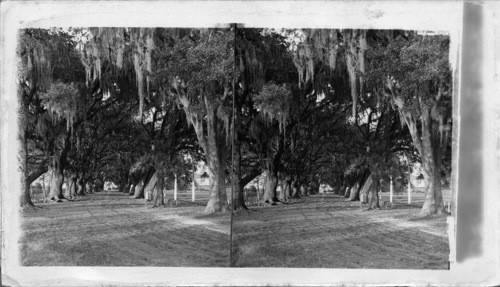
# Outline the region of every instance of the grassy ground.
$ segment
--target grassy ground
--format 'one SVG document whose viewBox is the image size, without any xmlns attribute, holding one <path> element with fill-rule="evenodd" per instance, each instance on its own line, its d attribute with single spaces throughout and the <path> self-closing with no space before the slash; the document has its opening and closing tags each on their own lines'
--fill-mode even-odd
<svg viewBox="0 0 500 287">
<path fill-rule="evenodd" d="M 344 198 L 329 194 L 319 194 L 276 206 L 255 206 L 250 208 L 255 212 L 239 213 L 235 218 L 233 227 L 234 239 L 234 257 L 233 265 L 237 267 L 309 267 L 328 268 L 441 269 L 447 269 L 449 251 L 445 217 L 439 217 L 422 220 L 414 217 L 420 208 L 414 205 L 398 205 L 393 210 L 364 211 L 357 202 L 345 202 Z"/>
<path fill-rule="evenodd" d="M 106 191 L 78 198 L 74 201 L 59 203 L 36 204 L 40 207 L 34 211 L 24 212 L 22 218 L 21 261 L 23 265 L 38 266 L 158 266 L 224 267 L 229 265 L 229 214 L 206 216 L 202 216 L 207 196 L 203 194 L 198 194 L 198 200 L 194 203 L 182 200 L 166 208 L 151 208 L 145 205 L 145 200 L 132 199 L 127 195 Z"/>
</svg>

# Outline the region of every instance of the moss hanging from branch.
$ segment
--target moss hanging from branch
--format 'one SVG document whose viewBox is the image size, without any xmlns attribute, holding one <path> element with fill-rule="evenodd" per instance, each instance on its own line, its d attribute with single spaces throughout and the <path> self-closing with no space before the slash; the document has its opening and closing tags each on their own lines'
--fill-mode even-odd
<svg viewBox="0 0 500 287">
<path fill-rule="evenodd" d="M 265 85 L 260 93 L 254 96 L 254 101 L 256 106 L 262 113 L 264 117 L 270 121 L 277 120 L 279 124 L 280 132 L 285 133 L 286 124 L 289 117 L 291 97 L 291 93 L 290 88 L 286 85 L 278 85 L 272 82 Z"/>
<path fill-rule="evenodd" d="M 333 70 L 335 70 L 338 56 L 337 56 L 339 48 L 338 30 L 334 29 L 305 29 L 301 31 L 305 34 L 305 39 L 298 44 L 294 52 L 294 62 L 299 74 L 299 86 L 302 86 L 305 82 L 314 81 L 314 70 L 316 65 L 320 63 L 326 64 L 328 66 Z"/>
<path fill-rule="evenodd" d="M 39 30 L 31 30 L 29 34 L 25 29 L 21 33 L 19 46 L 17 51 L 20 59 L 19 68 L 19 78 L 23 81 L 28 81 L 30 86 L 35 83 L 39 89 L 44 90 L 49 87 L 52 81 L 52 69 L 50 61 L 50 52 L 46 44 L 36 36 Z"/>
<path fill-rule="evenodd" d="M 297 69 L 299 76 L 299 87 L 302 87 L 308 81 L 314 82 L 315 74 L 315 67 L 321 64 L 327 66 L 334 72 L 337 68 L 337 63 L 341 46 L 344 47 L 343 51 L 347 67 L 353 105 L 352 106 L 352 119 L 355 123 L 357 116 L 357 107 L 358 97 L 364 93 L 365 55 L 367 48 L 366 31 L 362 30 L 312 29 L 304 29 L 305 39 L 298 44 L 294 52 L 294 63 Z"/>
<path fill-rule="evenodd" d="M 54 82 L 50 87 L 46 93 L 41 94 L 42 104 L 47 108 L 49 112 L 49 116 L 54 123 L 61 120 L 66 119 L 67 129 L 73 132 L 73 124 L 76 118 L 78 105 L 79 95 L 79 91 L 75 84 L 68 84 L 60 82 Z"/>
<path fill-rule="evenodd" d="M 84 44 L 82 51 L 82 62 L 86 68 L 87 76 L 87 83 L 90 84 L 97 79 L 99 79 L 103 93 L 111 92 L 114 87 L 113 78 L 109 76 L 105 77 L 101 72 L 105 68 L 111 76 L 120 73 L 127 75 L 134 73 L 135 75 L 139 101 L 139 114 L 142 115 L 144 99 L 150 92 L 150 76 L 153 72 L 152 57 L 152 53 L 155 48 L 154 37 L 154 28 L 91 28 L 89 30 L 92 35 L 91 40 Z"/>
</svg>

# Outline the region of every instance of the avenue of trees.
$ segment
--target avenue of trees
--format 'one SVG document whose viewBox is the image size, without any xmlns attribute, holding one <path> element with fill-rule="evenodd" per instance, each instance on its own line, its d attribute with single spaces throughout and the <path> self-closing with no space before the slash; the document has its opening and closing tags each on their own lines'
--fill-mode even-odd
<svg viewBox="0 0 500 287">
<path fill-rule="evenodd" d="M 399 186 L 407 185 L 409 164 L 420 161 L 426 183 L 425 200 L 420 215 L 445 213 L 441 188 L 450 175 L 451 151 L 452 78 L 448 59 L 449 37 L 445 35 L 428 35 L 412 31 L 348 30 L 321 29 L 279 30 L 237 28 L 213 29 L 111 28 L 67 29 L 28 29 L 20 31 L 18 49 L 19 65 L 18 86 L 20 130 L 20 164 L 24 189 L 21 198 L 21 206 L 32 206 L 29 187 L 42 173 L 50 177 L 50 199 L 58 202 L 102 190 L 105 182 L 114 182 L 120 191 L 136 198 L 148 197 L 156 207 L 164 205 L 163 188 L 176 177 L 191 182 L 195 162 L 205 162 L 211 190 L 205 213 L 245 209 L 244 187 L 258 176 L 266 176 L 262 202 L 272 205 L 317 192 L 321 184 L 330 184 L 336 193 L 351 201 L 364 199 L 372 210 L 379 207 L 379 192 L 391 179 Z M 229 202 L 225 190 L 233 183 L 234 201 Z"/>
</svg>

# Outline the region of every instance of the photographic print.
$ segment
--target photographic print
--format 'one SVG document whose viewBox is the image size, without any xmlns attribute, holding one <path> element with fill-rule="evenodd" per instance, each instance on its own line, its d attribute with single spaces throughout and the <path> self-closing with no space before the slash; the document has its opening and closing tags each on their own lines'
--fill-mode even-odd
<svg viewBox="0 0 500 287">
<path fill-rule="evenodd" d="M 114 266 L 162 266 L 223 267 L 229 264 L 229 217 L 225 181 L 226 134 L 229 116 L 224 114 L 232 80 L 234 33 L 228 29 L 119 28 L 26 29 L 19 31 L 18 53 L 20 64 L 18 95 L 21 103 L 20 122 L 24 190 L 21 198 L 22 214 L 21 264 L 31 266 L 57 265 Z"/>
<path fill-rule="evenodd" d="M 279 267 L 448 269 L 449 252 L 446 218 L 450 214 L 452 150 L 451 142 L 453 86 L 449 58 L 449 35 L 429 32 L 394 30 L 282 29 L 238 29 L 236 59 L 240 67 L 239 84 L 242 107 L 235 108 L 246 112 L 238 122 L 241 132 L 236 152 L 240 165 L 235 168 L 242 171 L 237 208 L 247 206 L 251 212 L 237 213 L 234 220 L 234 267 Z"/>
</svg>

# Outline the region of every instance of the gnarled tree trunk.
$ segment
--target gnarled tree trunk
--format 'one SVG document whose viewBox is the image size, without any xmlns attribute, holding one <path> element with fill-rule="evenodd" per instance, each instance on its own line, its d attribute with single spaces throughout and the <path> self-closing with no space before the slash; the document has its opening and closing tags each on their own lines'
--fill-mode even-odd
<svg viewBox="0 0 500 287">
<path fill-rule="evenodd" d="M 86 184 L 86 183 L 83 178 L 83 176 L 78 180 L 77 181 L 77 193 L 75 193 L 79 196 L 85 196 L 86 192 L 85 190 Z"/>
<path fill-rule="evenodd" d="M 91 182 L 87 182 L 85 186 L 85 191 L 87 194 L 91 194 L 94 193 L 93 190 L 93 184 Z"/>
<path fill-rule="evenodd" d="M 20 146 L 19 153 L 20 162 L 18 167 L 20 171 L 21 176 L 20 180 L 22 190 L 20 200 L 20 205 L 22 208 L 27 207 L 35 207 L 31 199 L 30 186 L 27 179 L 28 175 L 28 148 L 26 135 L 27 133 L 26 128 L 28 124 L 27 120 L 26 112 L 27 114 L 28 103 L 23 93 L 23 89 L 19 86 L 18 91 L 19 109 L 18 113 L 19 127 L 18 141 Z M 30 98 L 34 95 L 34 89 L 29 97 Z"/>
<path fill-rule="evenodd" d="M 422 126 L 421 156 L 422 162 L 422 169 L 424 177 L 427 181 L 427 185 L 425 195 L 425 200 L 420 215 L 423 216 L 430 214 L 443 214 L 447 213 L 444 205 L 441 186 L 441 169 L 443 144 L 439 134 L 437 125 L 431 117 L 429 109 L 423 109 L 421 118 Z"/>
<path fill-rule="evenodd" d="M 245 203 L 244 192 L 244 187 L 254 178 L 258 175 L 258 168 L 253 170 L 247 175 L 243 179 L 241 173 L 241 145 L 239 140 L 235 138 L 234 145 L 234 172 L 232 182 L 232 206 L 233 210 L 248 209 Z"/>
<path fill-rule="evenodd" d="M 136 199 L 144 198 L 144 179 L 140 181 L 139 182 L 135 187 L 134 195 L 133 198 Z"/>
<path fill-rule="evenodd" d="M 378 209 L 380 208 L 379 203 L 379 180 L 377 179 L 373 179 L 373 183 L 371 184 L 371 188 L 369 189 L 368 196 L 369 210 Z"/>
<path fill-rule="evenodd" d="M 358 196 L 358 192 L 359 182 L 355 182 L 350 188 L 348 201 L 353 201 L 357 200 Z"/>
<path fill-rule="evenodd" d="M 224 129 L 224 123 L 216 117 L 216 112 L 213 108 L 209 107 L 208 100 L 206 100 L 207 111 L 206 120 L 206 130 L 203 126 L 202 120 L 193 120 L 193 124 L 198 138 L 207 158 L 207 169 L 209 177 L 210 194 L 205 211 L 206 214 L 218 212 L 224 212 L 228 210 L 228 206 L 225 182 L 226 177 L 225 172 L 227 148 Z"/>
<path fill-rule="evenodd" d="M 446 135 L 443 137 L 443 125 L 447 122 L 441 116 L 442 111 L 438 111 L 438 106 L 433 106 L 421 99 L 419 101 L 420 114 L 413 114 L 407 109 L 405 99 L 400 95 L 393 82 L 388 79 L 386 84 L 390 91 L 390 94 L 394 102 L 398 107 L 401 118 L 406 122 L 412 138 L 413 143 L 420 155 L 422 160 L 422 169 L 424 177 L 428 183 L 425 194 L 425 200 L 419 215 L 424 216 L 431 214 L 445 214 L 446 212 L 444 205 L 441 187 L 441 173 L 440 173 L 442 158 L 442 150 L 446 147 L 447 141 Z M 434 99 L 436 104 L 438 102 L 442 92 L 441 87 Z"/>
<path fill-rule="evenodd" d="M 133 183 L 135 184 L 131 184 L 129 188 L 128 193 L 130 195 L 134 195 L 135 191 L 135 186 L 136 188 L 137 183 Z"/>
<path fill-rule="evenodd" d="M 68 175 L 65 182 L 66 184 L 66 188 L 65 197 L 69 199 L 73 199 L 75 194 L 76 194 L 76 184 L 74 176 Z"/>
<path fill-rule="evenodd" d="M 64 176 L 60 169 L 56 167 L 51 167 L 50 171 L 52 175 L 51 176 L 52 181 L 51 184 L 50 195 L 50 199 L 55 201 L 57 202 L 61 202 L 61 200 L 65 198 L 63 194 L 63 190 L 62 187 L 64 180 Z"/>
<path fill-rule="evenodd" d="M 372 176 L 371 172 L 365 181 L 360 191 L 360 197 L 362 197 L 362 203 L 364 203 L 364 204 L 368 203 L 369 192 L 372 187 L 373 183 L 373 174 Z"/>
<path fill-rule="evenodd" d="M 288 202 L 291 197 L 291 178 L 290 176 L 286 176 L 282 183 L 283 196 L 283 200 L 286 202 Z"/>
<path fill-rule="evenodd" d="M 292 198 L 300 198 L 300 190 L 298 184 L 296 180 L 293 180 L 291 184 Z"/>
<path fill-rule="evenodd" d="M 155 183 L 153 192 L 153 196 L 152 200 L 154 204 L 153 203 L 153 207 L 156 207 L 165 206 L 164 199 L 163 188 L 164 190 L 164 175 L 161 173 L 157 173 L 156 183 Z"/>
<path fill-rule="evenodd" d="M 346 198 L 349 198 L 350 197 L 350 193 L 352 189 L 353 185 L 349 184 L 350 185 L 346 185 L 345 188 L 344 195 L 342 195 Z"/>
<path fill-rule="evenodd" d="M 279 201 L 276 194 L 276 191 L 278 183 L 277 171 L 273 168 L 269 168 L 267 171 L 265 179 L 265 183 L 264 194 L 262 200 L 263 202 L 268 203 L 274 205 Z"/>
</svg>

